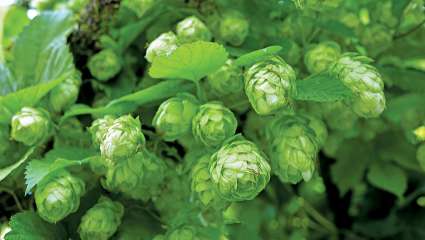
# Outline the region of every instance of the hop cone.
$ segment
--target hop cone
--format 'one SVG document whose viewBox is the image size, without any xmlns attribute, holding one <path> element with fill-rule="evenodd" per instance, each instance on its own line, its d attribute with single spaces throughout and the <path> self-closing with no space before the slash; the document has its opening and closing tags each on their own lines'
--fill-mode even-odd
<svg viewBox="0 0 425 240">
<path fill-rule="evenodd" d="M 152 62 L 157 56 L 167 56 L 169 55 L 177 49 L 178 45 L 178 43 L 176 35 L 172 32 L 168 32 L 164 33 L 159 36 L 149 44 L 148 49 L 147 47 L 145 58 L 146 58 L 148 62 Z"/>
<path fill-rule="evenodd" d="M 134 118 L 130 115 L 126 115 L 114 120 L 113 124 L 108 128 L 100 145 L 100 149 L 102 157 L 109 159 L 115 162 L 124 159 L 131 157 L 144 145 L 145 141 L 144 135 L 141 131 L 141 124 L 139 118 Z"/>
<path fill-rule="evenodd" d="M 220 22 L 219 29 L 219 34 L 224 41 L 230 43 L 231 45 L 238 46 L 242 44 L 245 40 L 249 32 L 249 23 L 247 19 L 238 11 L 227 11 L 223 16 Z"/>
<path fill-rule="evenodd" d="M 211 158 L 209 169 L 210 175 L 213 182 L 219 195 L 226 200 L 231 201 L 240 201 L 253 199 L 265 188 L 270 178 L 270 167 L 265 156 L 257 146 L 253 143 L 244 139 L 235 138 L 222 146 Z"/>
<path fill-rule="evenodd" d="M 256 112 L 261 115 L 267 115 L 276 112 L 282 108 L 290 105 L 292 96 L 296 94 L 296 88 L 295 83 L 296 77 L 295 72 L 284 60 L 279 57 L 273 57 L 263 61 L 254 65 L 247 70 L 245 74 L 245 91 L 250 103 Z"/>
<path fill-rule="evenodd" d="M 153 125 L 156 129 L 158 133 L 164 140 L 169 141 L 173 141 L 185 135 L 190 132 L 192 124 L 192 120 L 198 110 L 199 106 L 197 99 L 193 96 L 189 94 L 182 94 L 175 97 L 169 99 L 162 103 L 159 107 L 154 117 L 153 121 Z"/>
<path fill-rule="evenodd" d="M 69 172 L 64 171 L 59 174 L 40 183 L 35 192 L 35 201 L 39 216 L 48 222 L 55 223 L 61 220 L 70 214 L 78 210 L 80 203 L 80 198 L 85 192 L 85 183 L 80 179 L 72 176 Z"/>
<path fill-rule="evenodd" d="M 124 208 L 121 203 L 113 201 L 106 197 L 102 196 L 95 205 L 86 212 L 82 218 L 78 230 L 81 239 L 84 240 L 106 240 L 110 238 L 116 231 L 121 223 L 122 218 L 124 213 Z"/>
<path fill-rule="evenodd" d="M 340 48 L 338 44 L 334 42 L 329 41 L 327 42 L 323 42 L 316 45 L 307 51 L 304 57 L 304 61 L 306 66 L 308 70 L 311 74 L 316 74 L 326 70 L 338 59 L 341 53 Z"/>
<path fill-rule="evenodd" d="M 200 107 L 198 112 L 193 119 L 192 124 L 192 131 L 195 138 L 198 142 L 202 143 L 207 146 L 214 147 L 218 146 L 227 139 L 235 134 L 236 129 L 237 125 L 237 121 L 232 111 L 225 107 L 219 102 L 211 102 L 200 106 Z"/>
<path fill-rule="evenodd" d="M 81 80 L 79 76 L 72 76 L 74 77 L 68 79 L 56 87 L 50 92 L 49 99 L 50 106 L 54 112 L 59 112 L 65 109 L 74 103 L 77 99 L 79 91 L 79 88 L 81 84 Z"/>
<path fill-rule="evenodd" d="M 88 63 L 88 67 L 91 74 L 97 79 L 101 81 L 106 81 L 110 79 L 120 72 L 122 67 L 121 62 L 119 58 L 114 51 L 109 49 L 105 49 L 94 55 L 89 59 Z"/>
<path fill-rule="evenodd" d="M 297 183 L 303 179 L 307 181 L 313 176 L 318 150 L 318 144 L 316 134 L 307 124 L 292 116 L 284 115 L 275 119 L 274 119 L 268 127 L 266 133 L 266 137 L 269 144 L 269 152 L 274 173 L 284 182 Z"/>
<path fill-rule="evenodd" d="M 207 208 L 212 207 L 215 209 L 223 209 L 227 204 L 225 200 L 220 197 L 216 191 L 209 172 L 209 165 L 211 158 L 211 154 L 204 154 L 198 161 L 192 170 L 191 176 L 192 182 L 191 184 L 192 190 L 198 197 L 203 206 Z"/>
<path fill-rule="evenodd" d="M 330 71 L 348 87 L 354 94 L 353 98 L 350 103 L 353 110 L 359 116 L 367 118 L 376 117 L 382 113 L 385 107 L 384 84 L 380 74 L 378 73 L 376 68 L 368 64 L 371 60 L 369 58 L 349 53 L 350 54 L 345 54 L 332 66 Z"/>
<path fill-rule="evenodd" d="M 11 138 L 28 146 L 33 145 L 37 143 L 46 139 L 50 133 L 52 128 L 50 118 L 48 112 L 42 109 L 38 109 L 29 107 L 24 107 L 17 113 L 12 117 L 11 124 Z"/>
<path fill-rule="evenodd" d="M 230 94 L 239 93 L 243 90 L 244 83 L 243 82 L 243 77 L 242 70 L 238 67 L 233 65 L 233 60 L 230 59 L 225 62 L 227 63 L 213 73 L 207 76 L 207 82 L 213 95 L 218 96 L 222 96 Z"/>
<path fill-rule="evenodd" d="M 210 31 L 204 23 L 199 19 L 195 16 L 191 16 L 184 19 L 178 23 L 176 27 L 176 31 L 179 41 L 183 43 L 188 43 L 196 41 L 210 41 L 212 37 L 212 35 Z"/>
<path fill-rule="evenodd" d="M 114 120 L 115 119 L 111 116 L 107 115 L 107 116 L 97 119 L 94 121 L 89 129 L 89 131 L 92 137 L 92 141 L 94 145 L 99 146 L 101 142 L 102 142 L 109 127 L 113 124 Z"/>
</svg>

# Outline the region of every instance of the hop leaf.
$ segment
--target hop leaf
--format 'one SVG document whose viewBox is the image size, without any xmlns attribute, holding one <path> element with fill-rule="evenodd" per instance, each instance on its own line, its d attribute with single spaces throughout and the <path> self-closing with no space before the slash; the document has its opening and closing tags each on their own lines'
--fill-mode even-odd
<svg viewBox="0 0 425 240">
<path fill-rule="evenodd" d="M 225 144 L 212 156 L 209 168 L 210 175 L 219 195 L 223 198 L 229 201 L 241 201 L 253 199 L 263 190 L 269 181 L 270 177 L 270 167 L 265 156 L 255 144 L 247 140 L 236 137 Z"/>
<path fill-rule="evenodd" d="M 70 214 L 78 210 L 81 196 L 85 193 L 85 183 L 81 179 L 74 177 L 66 171 L 64 169 L 62 172 L 54 175 L 53 177 L 47 178 L 38 185 L 35 194 L 35 200 L 37 207 L 38 214 L 45 220 L 52 223 L 55 223 L 61 220 Z"/>
<path fill-rule="evenodd" d="M 200 106 L 199 110 L 193 119 L 192 126 L 192 132 L 196 140 L 206 146 L 213 147 L 219 146 L 223 142 L 227 139 L 235 134 L 237 126 L 237 121 L 232 111 L 223 106 L 221 103 L 215 102 L 211 102 Z"/>
<path fill-rule="evenodd" d="M 291 98 L 296 95 L 296 90 L 295 79 L 296 81 L 295 71 L 283 60 L 279 57 L 272 57 L 254 65 L 245 72 L 245 92 L 253 108 L 258 114 L 263 115 L 274 113 L 284 107 L 288 107 L 291 103 Z"/>
<path fill-rule="evenodd" d="M 45 110 L 27 107 L 24 107 L 17 113 L 12 117 L 11 126 L 11 137 L 15 140 L 23 143 L 29 146 L 36 144 L 38 142 L 45 140 L 50 133 L 52 128 L 49 115 Z"/>
<path fill-rule="evenodd" d="M 116 231 L 121 223 L 122 218 L 124 213 L 124 208 L 121 203 L 112 201 L 108 198 L 102 196 L 95 205 L 86 212 L 82 218 L 78 230 L 81 239 L 84 240 L 94 239 L 105 240 L 109 239 Z"/>
</svg>

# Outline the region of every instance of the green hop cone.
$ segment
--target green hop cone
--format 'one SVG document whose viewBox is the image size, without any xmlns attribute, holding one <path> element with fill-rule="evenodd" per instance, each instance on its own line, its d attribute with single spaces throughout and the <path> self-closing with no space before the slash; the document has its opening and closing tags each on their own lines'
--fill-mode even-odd
<svg viewBox="0 0 425 240">
<path fill-rule="evenodd" d="M 86 212 L 82 218 L 78 230 L 81 239 L 84 240 L 106 240 L 110 238 L 117 230 L 120 224 L 121 224 L 121 220 L 124 214 L 124 208 L 122 204 L 118 202 L 115 202 L 106 197 L 102 196 L 95 205 Z"/>
<path fill-rule="evenodd" d="M 134 118 L 130 115 L 125 115 L 113 121 L 112 125 L 108 128 L 100 145 L 101 156 L 108 159 L 112 160 L 113 162 L 131 157 L 139 151 L 145 143 L 145 138 L 141 130 L 141 124 L 139 118 Z"/>
<path fill-rule="evenodd" d="M 114 121 L 113 117 L 109 115 L 107 115 L 102 118 L 96 119 L 92 124 L 89 129 L 92 139 L 92 141 L 95 146 L 99 146 L 100 144 L 103 140 L 107 131 Z"/>
<path fill-rule="evenodd" d="M 120 58 L 113 50 L 109 49 L 104 49 L 89 58 L 88 63 L 88 67 L 91 74 L 97 79 L 101 81 L 106 81 L 110 79 L 116 75 L 120 72 L 122 67 Z"/>
<path fill-rule="evenodd" d="M 237 66 L 233 65 L 234 60 L 230 59 L 225 62 L 227 63 L 213 73 L 207 76 L 207 82 L 213 95 L 218 97 L 230 94 L 240 93 L 243 89 L 244 86 L 242 69 Z"/>
<path fill-rule="evenodd" d="M 153 0 L 123 0 L 121 4 L 123 6 L 133 11 L 139 18 L 143 16 L 145 13 L 147 11 L 154 5 L 155 1 Z"/>
<path fill-rule="evenodd" d="M 314 173 L 318 149 L 318 144 L 315 132 L 304 122 L 293 116 L 283 115 L 273 120 L 268 126 L 266 133 L 266 138 L 269 144 L 269 155 L 271 158 L 272 167 L 274 172 L 281 180 L 283 182 L 297 183 L 303 179 L 306 181 L 310 180 Z"/>
<path fill-rule="evenodd" d="M 351 53 L 344 54 L 331 68 L 329 71 L 341 81 L 352 91 L 354 95 L 352 99 L 349 103 L 353 111 L 358 115 L 365 118 L 370 118 L 379 116 L 384 111 L 385 105 L 384 84 L 382 79 L 376 68 L 368 64 L 372 60 L 366 57 Z"/>
<path fill-rule="evenodd" d="M 200 201 L 205 208 L 211 207 L 215 209 L 223 209 L 229 204 L 225 200 L 220 197 L 216 191 L 209 172 L 209 165 L 211 158 L 211 154 L 206 154 L 200 157 L 200 158 L 192 170 L 191 175 L 192 182 L 191 183 L 192 192 L 194 192 L 197 196 Z"/>
<path fill-rule="evenodd" d="M 228 11 L 223 15 L 219 25 L 219 34 L 222 39 L 226 42 L 230 43 L 232 45 L 236 46 L 240 46 L 245 40 L 248 35 L 249 31 L 249 23 L 247 19 L 243 15 L 243 14 L 238 11 Z"/>
<path fill-rule="evenodd" d="M 172 32 L 168 32 L 164 33 L 159 36 L 149 44 L 148 48 L 147 48 L 145 57 L 148 62 L 152 62 L 157 56 L 167 56 L 174 52 L 178 47 L 178 41 L 176 35 Z"/>
<path fill-rule="evenodd" d="M 205 104 L 201 105 L 198 112 L 193 119 L 192 124 L 192 131 L 193 135 L 197 141 L 207 146 L 212 147 L 217 147 L 227 139 L 235 134 L 237 126 L 237 120 L 235 116 L 232 111 L 225 107 L 219 102 L 210 102 Z"/>
<path fill-rule="evenodd" d="M 314 28 L 314 21 L 309 18 L 301 14 L 297 13 L 292 13 L 294 14 L 291 14 L 287 17 L 285 19 L 282 23 L 279 30 L 283 38 L 289 38 L 295 41 L 299 44 L 303 43 L 313 32 Z"/>
<path fill-rule="evenodd" d="M 81 80 L 79 76 L 75 76 L 73 77 L 68 79 L 56 87 L 50 92 L 49 97 L 49 103 L 52 110 L 56 112 L 59 112 L 67 108 L 74 103 L 77 99 L 79 93 L 79 89 L 81 84 Z"/>
<path fill-rule="evenodd" d="M 296 82 L 295 84 L 296 77 L 295 72 L 292 67 L 279 57 L 273 57 L 254 65 L 245 72 L 245 92 L 254 110 L 261 115 L 265 115 L 274 113 L 284 107 L 289 107 L 291 103 L 291 99 L 296 93 Z"/>
<path fill-rule="evenodd" d="M 195 16 L 191 16 L 184 19 L 177 24 L 176 29 L 177 36 L 180 42 L 184 43 L 188 43 L 198 41 L 210 41 L 212 37 L 212 35 L 210 31 L 204 23 L 199 19 Z"/>
<path fill-rule="evenodd" d="M 48 137 L 52 129 L 51 121 L 48 112 L 40 108 L 24 107 L 12 117 L 11 124 L 11 138 L 26 145 L 30 146 L 35 144 L 44 140 Z"/>
<path fill-rule="evenodd" d="M 236 137 L 223 145 L 211 158 L 209 170 L 212 181 L 216 188 L 217 193 L 224 199 L 230 201 L 239 201 L 250 200 L 256 197 L 266 186 L 270 179 L 270 167 L 264 154 L 255 144 L 242 138 Z"/>
<path fill-rule="evenodd" d="M 341 49 L 337 43 L 329 41 L 323 42 L 316 45 L 309 49 L 306 53 L 304 57 L 304 62 L 308 70 L 312 74 L 316 74 L 322 72 L 326 70 L 337 60 L 338 60 L 341 53 Z"/>
<path fill-rule="evenodd" d="M 152 123 L 158 133 L 164 140 L 169 141 L 173 141 L 185 135 L 190 132 L 192 124 L 192 120 L 198 110 L 199 106 L 198 100 L 194 96 L 190 94 L 181 94 L 177 96 L 169 99 L 162 103 L 159 107 L 153 119 Z"/>
<path fill-rule="evenodd" d="M 319 147 L 323 147 L 325 145 L 328 135 L 328 131 L 325 123 L 319 118 L 310 114 L 303 114 L 300 116 L 304 118 L 307 125 L 314 131 L 318 145 Z"/>
<path fill-rule="evenodd" d="M 102 185 L 107 189 L 114 192 L 119 191 L 133 199 L 146 200 L 150 197 L 156 195 L 160 189 L 159 186 L 163 181 L 166 167 L 164 162 L 154 155 L 145 150 L 139 152 L 135 155 L 113 166 L 109 166 L 106 172 L 105 177 L 102 181 Z"/>
<path fill-rule="evenodd" d="M 58 174 L 39 183 L 35 192 L 35 202 L 37 207 L 37 211 L 41 218 L 51 223 L 55 223 L 61 220 L 70 214 L 76 212 L 79 208 L 81 196 L 85 193 L 85 183 L 80 179 L 71 175 L 68 171 L 63 171 Z"/>
</svg>

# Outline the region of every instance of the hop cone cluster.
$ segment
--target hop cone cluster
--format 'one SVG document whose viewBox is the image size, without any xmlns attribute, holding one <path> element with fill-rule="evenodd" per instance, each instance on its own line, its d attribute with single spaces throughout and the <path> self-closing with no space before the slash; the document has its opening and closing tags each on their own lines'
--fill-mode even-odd
<svg viewBox="0 0 425 240">
<path fill-rule="evenodd" d="M 318 140 L 315 131 L 303 120 L 297 117 L 289 115 L 282 115 L 282 116 L 273 120 L 267 128 L 266 133 L 266 137 L 269 144 L 269 155 L 271 158 L 272 167 L 275 174 L 284 182 L 297 183 L 303 179 L 307 181 L 310 180 L 314 173 L 318 149 Z"/>
<path fill-rule="evenodd" d="M 51 122 L 49 114 L 45 110 L 41 109 L 34 108 L 28 107 L 24 107 L 17 113 L 12 117 L 11 124 L 11 138 L 26 145 L 30 146 L 42 141 L 46 139 L 50 133 L 52 128 Z"/>
<path fill-rule="evenodd" d="M 124 208 L 122 204 L 118 202 L 115 202 L 106 197 L 102 196 L 95 205 L 86 212 L 82 218 L 78 230 L 81 240 L 90 240 L 94 239 L 101 240 L 106 240 L 110 238 L 117 230 L 121 222 L 124 212 Z"/>
<path fill-rule="evenodd" d="M 164 140 L 169 141 L 173 141 L 191 132 L 192 120 L 199 108 L 199 104 L 197 100 L 193 95 L 187 94 L 182 94 L 175 97 L 169 99 L 162 103 L 159 107 L 155 115 L 152 123 L 158 133 Z"/>
<path fill-rule="evenodd" d="M 193 119 L 192 126 L 192 131 L 194 136 L 197 141 L 207 146 L 214 147 L 218 146 L 227 139 L 235 134 L 237 126 L 237 121 L 232 111 L 225 107 L 219 102 L 211 102 L 200 106 L 199 110 Z"/>
<path fill-rule="evenodd" d="M 80 198 L 85 192 L 85 183 L 80 179 L 71 175 L 71 174 L 66 171 L 62 171 L 61 173 L 47 179 L 39 184 L 35 192 L 35 201 L 37 208 L 38 214 L 45 220 L 52 223 L 55 223 L 61 220 L 70 214 L 77 211 L 80 205 Z"/>
<path fill-rule="evenodd" d="M 335 75 L 341 81 L 354 93 L 353 99 L 351 100 L 350 104 L 354 112 L 358 115 L 365 118 L 370 118 L 379 116 L 383 112 L 385 107 L 384 84 L 382 79 L 376 68 L 370 65 L 371 59 L 355 54 L 349 53 L 343 55 L 330 69 L 331 73 Z"/>
<path fill-rule="evenodd" d="M 209 169 L 212 180 L 216 188 L 216 190 L 221 197 L 229 201 L 241 201 L 253 199 L 263 190 L 269 181 L 270 177 L 270 167 L 264 154 L 255 144 L 247 140 L 236 137 L 223 145 L 211 158 Z"/>
<path fill-rule="evenodd" d="M 288 107 L 291 103 L 291 98 L 296 92 L 295 82 L 296 78 L 295 72 L 291 66 L 287 64 L 284 60 L 276 56 L 263 61 L 252 66 L 245 73 L 245 92 L 254 110 L 261 115 L 265 115 L 274 113 L 284 107 Z"/>
</svg>

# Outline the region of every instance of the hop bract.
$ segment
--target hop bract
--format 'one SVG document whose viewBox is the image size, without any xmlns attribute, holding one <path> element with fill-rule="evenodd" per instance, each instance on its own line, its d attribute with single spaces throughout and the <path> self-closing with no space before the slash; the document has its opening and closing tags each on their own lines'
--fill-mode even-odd
<svg viewBox="0 0 425 240">
<path fill-rule="evenodd" d="M 210 41 L 212 37 L 212 35 L 210 31 L 207 27 L 200 19 L 195 16 L 191 16 L 184 19 L 178 23 L 176 27 L 176 31 L 179 41 L 183 43 L 186 43 L 198 41 Z"/>
<path fill-rule="evenodd" d="M 212 102 L 202 105 L 201 105 L 198 112 L 193 119 L 192 126 L 192 131 L 194 136 L 197 141 L 207 146 L 213 147 L 218 146 L 227 139 L 235 134 L 237 126 L 237 121 L 232 111 L 225 107 L 219 102 Z"/>
<path fill-rule="evenodd" d="M 327 42 L 323 42 L 316 45 L 307 51 L 304 57 L 304 61 L 306 66 L 308 70 L 311 74 L 316 74 L 324 71 L 328 69 L 339 57 L 341 53 L 340 48 L 338 44 L 334 42 L 329 41 Z"/>
<path fill-rule="evenodd" d="M 173 141 L 181 137 L 190 132 L 192 124 L 192 120 L 199 108 L 199 104 L 197 100 L 193 95 L 187 94 L 182 94 L 175 97 L 169 99 L 161 104 L 158 109 L 154 117 L 153 121 L 153 125 L 164 140 L 169 141 Z"/>
<path fill-rule="evenodd" d="M 236 11 L 227 11 L 222 17 L 219 27 L 219 34 L 224 41 L 229 43 L 232 45 L 237 46 L 242 45 L 245 40 L 249 32 L 249 22 L 240 12 Z"/>
<path fill-rule="evenodd" d="M 245 72 L 245 92 L 253 108 L 258 114 L 263 115 L 271 114 L 279 110 L 284 107 L 288 107 L 291 103 L 291 98 L 296 92 L 295 82 L 296 78 L 295 72 L 290 65 L 287 64 L 284 60 L 279 57 L 273 57 L 254 65 Z"/>
<path fill-rule="evenodd" d="M 97 79 L 101 81 L 106 81 L 110 79 L 119 73 L 122 67 L 121 61 L 117 55 L 113 50 L 109 49 L 105 49 L 101 51 L 90 57 L 88 63 L 88 67 L 92 75 Z"/>
<path fill-rule="evenodd" d="M 212 157 L 209 169 L 212 181 L 215 186 L 218 193 L 221 197 L 229 201 L 241 201 L 253 199 L 265 188 L 270 179 L 270 167 L 265 156 L 255 144 L 247 140 L 237 138 L 223 145 Z"/>
<path fill-rule="evenodd" d="M 269 145 L 269 152 L 274 173 L 284 182 L 297 183 L 303 179 L 307 181 L 310 180 L 314 173 L 318 149 L 318 142 L 314 131 L 309 126 L 295 117 L 285 115 L 274 120 L 268 127 L 266 132 Z"/>
<path fill-rule="evenodd" d="M 55 223 L 61 220 L 70 214 L 76 212 L 80 205 L 80 198 L 85 192 L 85 183 L 80 179 L 71 175 L 71 174 L 66 171 L 62 171 L 61 173 L 40 183 L 35 192 L 35 201 L 38 214 L 45 220 L 52 223 Z"/>
<path fill-rule="evenodd" d="M 371 60 L 369 58 L 355 54 L 349 53 L 344 55 L 332 66 L 330 71 L 352 91 L 354 95 L 352 100 L 350 102 L 353 111 L 358 115 L 365 118 L 377 117 L 382 113 L 385 107 L 384 83 L 376 68 L 368 64 Z"/>
<path fill-rule="evenodd" d="M 103 139 L 100 144 L 100 149 L 102 157 L 112 160 L 114 162 L 133 156 L 144 145 L 145 141 L 144 135 L 141 131 L 141 124 L 139 118 L 134 118 L 130 115 L 125 115 L 115 120 L 105 133 Z"/>
<path fill-rule="evenodd" d="M 58 112 L 59 112 L 65 109 L 74 103 L 77 99 L 81 83 L 81 79 L 77 76 L 73 76 L 73 77 L 68 79 L 62 83 L 60 84 L 51 91 L 49 97 L 49 102 L 51 107 L 53 111 Z"/>
<path fill-rule="evenodd" d="M 169 32 L 163 33 L 150 43 L 146 51 L 145 59 L 151 62 L 157 57 L 160 56 L 167 56 L 174 52 L 178 47 L 178 41 L 176 36 L 173 32 Z"/>
<path fill-rule="evenodd" d="M 243 74 L 241 69 L 233 64 L 234 60 L 230 59 L 226 61 L 226 64 L 221 67 L 213 73 L 207 76 L 207 82 L 210 88 L 212 93 L 217 96 L 221 96 L 236 93 L 240 93 L 243 89 L 244 84 L 243 81 Z"/>
<path fill-rule="evenodd" d="M 46 139 L 50 133 L 52 128 L 49 115 L 45 110 L 29 107 L 24 107 L 17 113 L 12 117 L 11 124 L 11 138 L 28 146 L 33 145 Z"/>
<path fill-rule="evenodd" d="M 122 204 L 118 202 L 113 201 L 106 197 L 102 196 L 94 206 L 87 211 L 81 219 L 81 222 L 78 229 L 79 235 L 82 240 L 93 240 L 91 239 L 105 240 L 109 239 L 116 231 L 121 223 L 122 218 L 124 213 L 124 208 Z"/>
</svg>

